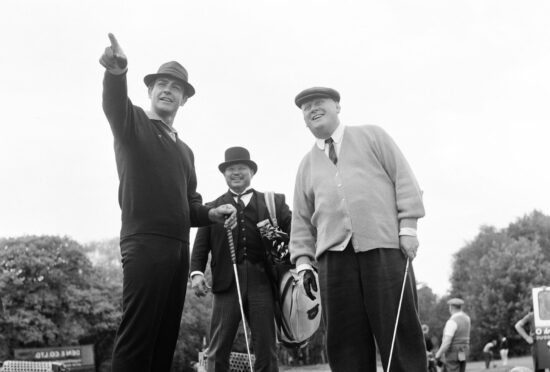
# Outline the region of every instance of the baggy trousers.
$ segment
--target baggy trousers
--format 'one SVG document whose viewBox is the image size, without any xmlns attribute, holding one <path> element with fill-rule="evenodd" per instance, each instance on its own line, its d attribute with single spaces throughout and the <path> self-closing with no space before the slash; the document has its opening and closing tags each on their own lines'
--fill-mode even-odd
<svg viewBox="0 0 550 372">
<path fill-rule="evenodd" d="M 121 247 L 123 274 L 123 310 L 122 319 L 117 332 L 113 354 L 112 372 L 168 372 L 171 366 L 173 355 L 179 332 L 181 317 L 184 303 L 189 267 L 189 251 L 188 244 L 179 240 L 151 234 L 139 234 L 121 239 Z"/>
<path fill-rule="evenodd" d="M 327 351 L 330 368 L 334 372 L 376 372 L 376 345 L 378 345 L 384 369 L 386 370 L 405 270 L 406 258 L 400 249 L 376 249 L 356 254 L 350 241 L 344 252 L 327 251 L 319 257 L 319 278 L 322 302 L 327 328 Z M 417 302 L 416 285 L 412 266 L 409 266 L 409 273 L 405 288 L 391 364 L 391 372 L 427 372 L 427 365 L 425 343 L 417 311 Z"/>
</svg>

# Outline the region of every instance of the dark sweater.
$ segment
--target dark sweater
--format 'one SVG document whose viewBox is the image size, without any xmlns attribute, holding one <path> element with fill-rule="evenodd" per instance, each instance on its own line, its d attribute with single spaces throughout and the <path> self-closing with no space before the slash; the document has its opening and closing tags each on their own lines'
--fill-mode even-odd
<svg viewBox="0 0 550 372">
<path fill-rule="evenodd" d="M 169 137 L 159 121 L 149 119 L 143 109 L 133 105 L 127 95 L 126 75 L 113 75 L 106 71 L 103 84 L 103 108 L 114 136 L 114 145 L 117 168 L 120 183 L 119 188 L 119 202 L 122 212 L 121 238 L 140 233 L 155 234 L 177 239 L 189 243 L 189 235 L 190 227 L 211 225 L 208 214 L 210 208 L 202 205 L 202 196 L 196 192 L 197 181 L 194 165 L 194 155 L 190 148 L 179 139 L 175 142 Z"/>
</svg>

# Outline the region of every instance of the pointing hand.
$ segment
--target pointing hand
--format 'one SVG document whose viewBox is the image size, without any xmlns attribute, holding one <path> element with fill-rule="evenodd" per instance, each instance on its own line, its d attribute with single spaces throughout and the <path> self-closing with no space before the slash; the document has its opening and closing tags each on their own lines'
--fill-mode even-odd
<svg viewBox="0 0 550 372">
<path fill-rule="evenodd" d="M 111 32 L 108 35 L 111 45 L 105 48 L 105 50 L 99 61 L 101 65 L 105 67 L 110 73 L 117 75 L 121 74 L 126 72 L 127 66 L 127 58 L 119 44 L 115 36 Z"/>
</svg>

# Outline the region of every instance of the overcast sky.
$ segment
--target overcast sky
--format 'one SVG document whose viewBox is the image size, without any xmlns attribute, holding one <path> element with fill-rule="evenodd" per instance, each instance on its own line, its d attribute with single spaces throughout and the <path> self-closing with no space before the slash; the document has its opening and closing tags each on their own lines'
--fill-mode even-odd
<svg viewBox="0 0 550 372">
<path fill-rule="evenodd" d="M 439 296 L 447 293 L 453 254 L 476 236 L 481 225 L 505 226 L 535 209 L 550 214 L 550 135 L 550 2 L 506 0 L 351 1 L 295 0 L 190 1 L 4 0 L 0 17 L 0 79 L 3 119 L 0 140 L 0 236 L 31 234 L 67 235 L 82 243 L 117 236 L 120 228 L 120 212 L 117 200 L 118 184 L 110 129 L 101 108 L 102 68 L 97 61 L 109 42 L 107 32 L 114 32 L 129 59 L 128 83 L 130 97 L 135 104 L 148 108 L 149 103 L 142 76 L 155 72 L 161 63 L 178 59 L 188 70 L 197 92 L 179 112 L 174 125 L 195 153 L 199 189 L 206 202 L 226 191 L 225 181 L 217 169 L 227 147 L 238 145 L 247 147 L 260 168 L 252 183 L 257 190 L 283 192 L 291 206 L 294 180 L 299 161 L 314 143 L 293 100 L 298 91 L 313 86 L 330 86 L 341 92 L 341 120 L 347 125 L 378 124 L 394 138 L 412 166 L 424 193 L 427 216 L 419 222 L 420 252 L 414 263 L 418 281 L 428 284 Z"/>
</svg>

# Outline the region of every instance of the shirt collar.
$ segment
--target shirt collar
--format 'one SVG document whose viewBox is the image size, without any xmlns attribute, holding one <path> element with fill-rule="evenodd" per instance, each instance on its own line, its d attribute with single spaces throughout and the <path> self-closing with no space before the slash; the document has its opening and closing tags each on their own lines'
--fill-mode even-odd
<svg viewBox="0 0 550 372">
<path fill-rule="evenodd" d="M 253 191 L 252 188 L 253 187 L 249 187 L 247 188 L 241 193 L 240 193 L 241 195 L 247 193 L 251 193 Z M 236 197 L 240 194 L 236 192 L 231 189 L 229 189 L 229 191 L 232 195 L 232 196 Z"/>
<path fill-rule="evenodd" d="M 163 119 L 158 116 L 155 112 L 151 111 L 146 111 L 146 114 L 150 120 L 153 120 L 160 121 L 165 129 L 174 134 L 176 134 L 178 133 L 176 129 L 169 125 L 164 122 Z"/>
<path fill-rule="evenodd" d="M 331 136 L 335 144 L 341 144 L 343 137 L 345 127 L 343 124 L 339 124 L 337 128 L 334 131 Z M 325 150 L 325 139 L 316 138 L 316 143 L 317 147 L 321 150 Z"/>
</svg>

